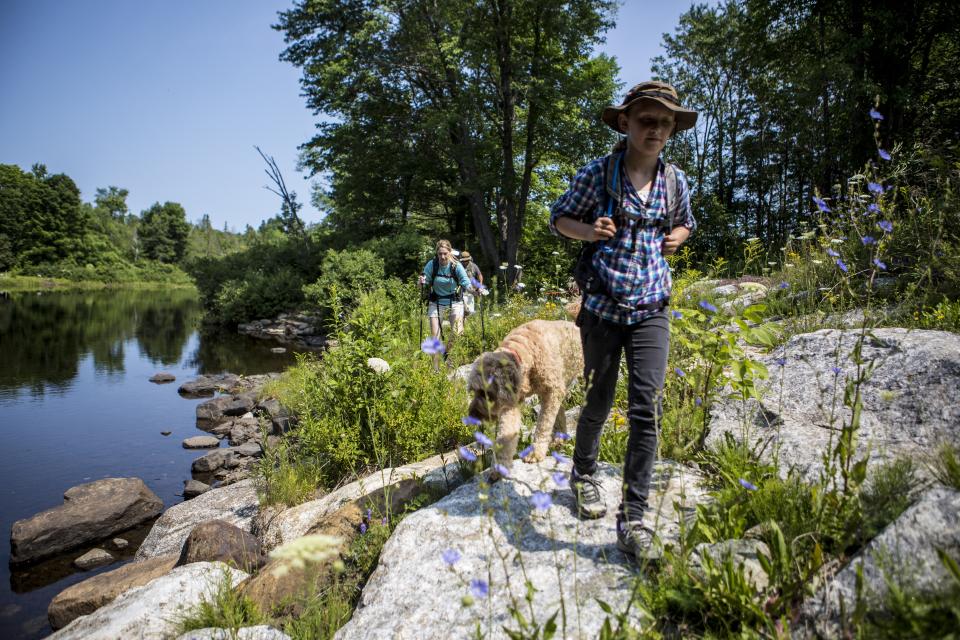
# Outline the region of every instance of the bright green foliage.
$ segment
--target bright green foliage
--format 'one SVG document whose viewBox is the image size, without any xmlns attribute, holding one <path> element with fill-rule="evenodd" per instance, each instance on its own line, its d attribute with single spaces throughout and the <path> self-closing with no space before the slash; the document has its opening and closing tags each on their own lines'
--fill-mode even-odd
<svg viewBox="0 0 960 640">
<path fill-rule="evenodd" d="M 214 299 L 214 307 L 219 321 L 225 324 L 236 324 L 260 317 L 272 318 L 283 312 L 293 310 L 302 301 L 301 281 L 297 274 L 289 267 L 281 267 L 269 274 L 259 271 L 248 274 L 246 279 L 228 280 L 221 285 Z"/>
<path fill-rule="evenodd" d="M 178 634 L 194 630 L 212 627 L 236 630 L 242 627 L 259 625 L 266 622 L 266 618 L 258 609 L 254 602 L 247 597 L 239 594 L 231 587 L 229 575 L 224 574 L 218 582 L 214 591 L 191 611 L 182 617 L 178 624 Z"/>
<path fill-rule="evenodd" d="M 306 304 L 320 311 L 322 317 L 328 318 L 334 305 L 340 305 L 347 309 L 353 309 L 362 293 L 376 289 L 384 280 L 384 261 L 368 249 L 338 251 L 327 250 L 321 265 L 321 274 L 317 281 L 304 287 L 303 291 Z"/>
<path fill-rule="evenodd" d="M 945 485 L 960 491 L 960 451 L 957 446 L 947 443 L 943 443 L 938 449 L 931 464 L 931 469 L 937 480 Z"/>
<path fill-rule="evenodd" d="M 138 229 L 138 237 L 143 255 L 147 258 L 170 264 L 180 262 L 185 254 L 190 230 L 190 226 L 186 220 L 186 213 L 180 204 L 172 202 L 167 202 L 162 205 L 157 202 L 143 213 L 142 220 Z"/>
</svg>

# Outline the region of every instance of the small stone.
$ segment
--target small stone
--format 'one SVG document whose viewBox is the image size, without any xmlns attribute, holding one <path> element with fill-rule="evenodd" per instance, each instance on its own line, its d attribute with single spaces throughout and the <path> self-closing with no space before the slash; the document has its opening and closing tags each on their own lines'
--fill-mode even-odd
<svg viewBox="0 0 960 640">
<path fill-rule="evenodd" d="M 129 542 L 125 539 L 117 537 L 112 540 L 112 544 L 118 549 L 124 549 L 129 546 Z"/>
<path fill-rule="evenodd" d="M 176 377 L 172 374 L 165 372 L 160 372 L 150 377 L 149 381 L 154 383 L 161 384 L 169 383 L 175 381 Z"/>
<path fill-rule="evenodd" d="M 84 554 L 74 561 L 74 565 L 83 570 L 87 570 L 113 562 L 114 558 L 110 553 L 102 549 L 96 548 Z"/>
<path fill-rule="evenodd" d="M 271 347 L 271 352 L 277 354 L 281 354 L 286 352 L 286 348 L 282 347 L 273 347 L 272 349 Z"/>
<path fill-rule="evenodd" d="M 262 450 L 259 444 L 250 442 L 252 443 L 247 443 L 232 449 L 238 455 L 250 457 L 260 457 L 262 454 Z"/>
<path fill-rule="evenodd" d="M 167 430 L 165 431 L 161 431 L 161 435 L 166 436 L 168 436 L 172 434 L 172 431 Z"/>
<path fill-rule="evenodd" d="M 182 444 L 183 448 L 190 449 L 215 448 L 219 446 L 220 442 L 217 437 L 204 435 L 205 436 L 196 436 L 185 439 Z"/>
<path fill-rule="evenodd" d="M 184 498 L 189 499 L 202 494 L 210 490 L 211 488 L 208 484 L 193 479 L 185 481 L 183 493 Z"/>
</svg>

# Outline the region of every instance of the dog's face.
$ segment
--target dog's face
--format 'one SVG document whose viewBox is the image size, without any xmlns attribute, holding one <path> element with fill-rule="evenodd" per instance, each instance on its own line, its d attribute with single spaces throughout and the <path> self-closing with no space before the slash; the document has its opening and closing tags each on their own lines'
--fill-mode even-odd
<svg viewBox="0 0 960 640">
<path fill-rule="evenodd" d="M 468 379 L 468 389 L 472 397 L 468 412 L 470 416 L 483 420 L 497 419 L 505 410 L 516 406 L 518 395 L 522 380 L 520 367 L 513 357 L 503 352 L 485 352 L 478 360 Z"/>
</svg>

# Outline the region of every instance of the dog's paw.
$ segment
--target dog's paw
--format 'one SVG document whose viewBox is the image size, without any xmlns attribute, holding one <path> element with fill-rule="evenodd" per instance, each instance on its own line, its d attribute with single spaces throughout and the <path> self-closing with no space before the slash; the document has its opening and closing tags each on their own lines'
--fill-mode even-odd
<svg viewBox="0 0 960 640">
<path fill-rule="evenodd" d="M 540 462 L 544 460 L 546 456 L 546 449 L 541 450 L 541 449 L 535 447 L 533 451 L 522 458 L 524 462 L 529 463 L 536 463 Z"/>
</svg>

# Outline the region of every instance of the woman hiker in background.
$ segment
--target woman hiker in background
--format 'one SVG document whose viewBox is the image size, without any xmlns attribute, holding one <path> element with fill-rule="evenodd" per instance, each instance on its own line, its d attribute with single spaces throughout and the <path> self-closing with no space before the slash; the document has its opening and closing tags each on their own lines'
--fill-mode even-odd
<svg viewBox="0 0 960 640">
<path fill-rule="evenodd" d="M 481 271 L 472 258 L 471 254 L 467 251 L 463 251 L 460 255 L 460 261 L 464 268 L 473 288 L 480 291 L 483 287 L 483 276 Z M 464 317 L 466 318 L 475 313 L 475 298 L 472 292 L 465 290 L 463 294 L 464 310 Z"/>
<path fill-rule="evenodd" d="M 463 292 L 470 289 L 471 283 L 463 266 L 453 259 L 451 243 L 443 238 L 436 243 L 436 256 L 427 262 L 419 279 L 421 287 L 426 286 L 429 302 L 427 315 L 430 321 L 431 335 L 436 340 L 441 333 L 441 324 L 444 313 L 448 314 L 452 334 L 444 346 L 446 351 L 450 348 L 456 335 L 462 334 L 463 330 L 464 307 L 462 297 Z M 433 357 L 434 370 L 438 370 L 440 354 L 434 352 Z"/>
<path fill-rule="evenodd" d="M 571 483 L 581 517 L 601 518 L 607 510 L 595 476 L 601 431 L 613 403 L 621 353 L 625 351 L 628 375 L 628 417 L 630 430 L 623 472 L 623 490 L 617 518 L 617 547 L 639 562 L 658 558 L 661 550 L 653 531 L 643 524 L 657 446 L 657 432 L 669 341 L 668 306 L 672 280 L 665 257 L 676 252 L 696 226 L 689 204 L 689 187 L 683 173 L 659 157 L 671 134 L 694 126 L 698 113 L 682 107 L 673 86 L 649 80 L 631 88 L 620 105 L 607 106 L 602 115 L 603 122 L 624 136 L 609 156 L 593 160 L 578 171 L 569 188 L 553 205 L 549 224 L 552 233 L 592 244 L 579 265 L 584 297 L 577 323 L 580 327 L 587 393 L 577 426 Z"/>
</svg>

